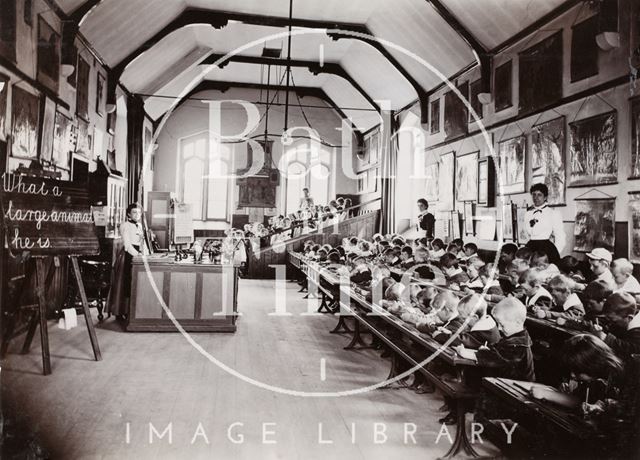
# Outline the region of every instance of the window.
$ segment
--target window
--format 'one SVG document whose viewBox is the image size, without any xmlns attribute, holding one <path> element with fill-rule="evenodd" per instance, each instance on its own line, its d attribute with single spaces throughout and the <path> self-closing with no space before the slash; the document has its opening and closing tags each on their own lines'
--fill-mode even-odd
<svg viewBox="0 0 640 460">
<path fill-rule="evenodd" d="M 181 140 L 178 170 L 180 197 L 184 202 L 191 205 L 193 220 L 227 220 L 228 194 L 230 181 L 227 177 L 229 170 L 228 160 L 229 156 L 228 150 L 222 145 L 217 145 L 209 149 L 209 136 L 207 131 Z"/>
<path fill-rule="evenodd" d="M 287 213 L 298 211 L 303 188 L 308 188 L 311 196 L 316 204 L 326 205 L 333 198 L 330 191 L 331 183 L 331 153 L 315 145 L 311 146 L 308 142 L 303 142 L 290 149 L 283 158 L 287 173 L 286 182 L 286 207 Z"/>
<path fill-rule="evenodd" d="M 495 99 L 495 111 L 497 112 L 503 110 L 512 106 L 512 61 L 509 61 L 496 68 L 494 77 Z"/>
<path fill-rule="evenodd" d="M 575 82 L 597 74 L 598 72 L 598 48 L 596 40 L 596 36 L 598 32 L 598 16 L 594 16 L 574 26 L 572 32 L 571 57 L 571 81 Z"/>
</svg>

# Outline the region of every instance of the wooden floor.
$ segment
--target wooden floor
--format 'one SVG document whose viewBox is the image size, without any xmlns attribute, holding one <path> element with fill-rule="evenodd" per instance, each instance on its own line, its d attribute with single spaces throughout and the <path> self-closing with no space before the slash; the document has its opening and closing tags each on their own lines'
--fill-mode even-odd
<svg viewBox="0 0 640 460">
<path fill-rule="evenodd" d="M 178 333 L 124 333 L 112 318 L 97 326 L 103 361 L 94 363 L 85 327 L 63 332 L 50 322 L 53 375 L 42 377 L 39 344 L 35 343 L 29 356 L 16 354 L 20 344 L 14 342 L 1 371 L 3 409 L 25 419 L 53 458 L 232 459 L 430 459 L 445 454 L 451 443 L 445 435 L 438 439 L 441 397 L 437 395 L 418 395 L 407 389 L 382 389 L 346 397 L 318 398 L 293 396 L 262 389 L 227 373 L 204 357 Z M 287 285 L 287 307 L 292 316 L 268 316 L 276 301 L 273 280 L 240 280 L 239 309 L 242 313 L 236 334 L 199 333 L 191 335 L 207 351 L 228 366 L 253 379 L 290 390 L 310 392 L 330 392 L 350 390 L 377 383 L 387 376 L 389 363 L 375 351 L 344 351 L 349 337 L 328 333 L 337 322 L 331 315 L 301 316 L 309 308 L 293 282 Z M 150 423 L 161 434 L 171 422 L 172 442 L 166 437 L 149 442 Z M 405 424 L 416 424 L 415 445 L 410 437 L 404 438 Z M 495 453 L 486 440 L 480 452 Z M 373 439 L 376 425 L 387 435 Z M 320 366 L 323 358 L 326 364 L 325 381 Z M 276 444 L 263 443 L 263 427 L 266 432 L 266 441 L 275 440 Z M 319 440 L 319 424 L 324 432 Z M 127 443 L 127 425 L 131 436 Z"/>
</svg>

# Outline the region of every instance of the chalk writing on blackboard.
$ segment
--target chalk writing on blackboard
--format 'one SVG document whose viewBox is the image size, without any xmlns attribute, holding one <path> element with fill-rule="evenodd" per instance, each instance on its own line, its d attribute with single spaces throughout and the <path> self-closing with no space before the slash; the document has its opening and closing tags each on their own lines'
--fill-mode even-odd
<svg viewBox="0 0 640 460">
<path fill-rule="evenodd" d="M 5 246 L 12 250 L 29 251 L 35 256 L 58 255 L 82 255 L 97 254 L 99 247 L 87 191 L 71 183 L 6 173 L 2 177 L 1 199 L 3 224 L 6 230 Z"/>
</svg>

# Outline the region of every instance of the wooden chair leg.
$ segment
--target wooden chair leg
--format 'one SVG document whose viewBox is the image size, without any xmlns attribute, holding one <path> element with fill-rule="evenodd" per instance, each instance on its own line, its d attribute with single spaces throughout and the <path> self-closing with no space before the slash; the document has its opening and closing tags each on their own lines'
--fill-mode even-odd
<svg viewBox="0 0 640 460">
<path fill-rule="evenodd" d="M 31 344 L 36 331 L 37 327 L 39 323 L 39 313 L 34 313 L 29 321 L 28 329 L 25 338 L 21 352 L 23 354 L 29 353 Z"/>
<path fill-rule="evenodd" d="M 40 327 L 41 344 L 43 365 L 43 374 L 47 375 L 51 374 L 51 367 L 48 334 L 46 303 L 45 296 L 45 287 L 44 260 L 39 257 L 36 261 L 36 267 L 37 285 L 36 289 L 38 298 L 39 307 L 38 312 Z"/>
<path fill-rule="evenodd" d="M 90 339 L 94 355 L 96 361 L 102 360 L 96 333 L 93 324 L 86 294 L 82 280 L 78 262 L 75 256 L 70 257 L 78 289 L 82 302 L 82 306 L 86 324 Z"/>
</svg>

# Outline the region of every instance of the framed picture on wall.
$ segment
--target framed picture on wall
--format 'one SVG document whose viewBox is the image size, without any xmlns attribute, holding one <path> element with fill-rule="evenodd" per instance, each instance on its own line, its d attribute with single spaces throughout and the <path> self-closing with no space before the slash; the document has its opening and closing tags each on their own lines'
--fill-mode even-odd
<svg viewBox="0 0 640 460">
<path fill-rule="evenodd" d="M 474 235 L 474 207 L 472 201 L 468 201 L 464 203 L 464 225 L 465 235 Z"/>
<path fill-rule="evenodd" d="M 92 140 L 90 136 L 90 130 L 89 123 L 81 119 L 78 119 L 77 126 L 77 141 L 76 148 L 75 152 L 80 155 L 86 158 L 92 158 Z"/>
<path fill-rule="evenodd" d="M 504 240 L 515 240 L 514 219 L 514 204 L 510 201 L 502 203 L 502 236 Z"/>
<path fill-rule="evenodd" d="M 516 233 L 518 241 L 518 244 L 522 245 L 529 241 L 529 234 L 527 229 L 526 216 L 527 207 L 516 207 Z"/>
<path fill-rule="evenodd" d="M 617 134 L 617 112 L 613 111 L 571 123 L 570 124 L 569 177 L 569 186 L 579 186 L 616 183 L 618 169 L 617 146 L 616 138 Z"/>
<path fill-rule="evenodd" d="M 633 179 L 640 178 L 640 98 L 638 97 L 631 100 L 631 173 L 629 179 Z M 1 100 L 0 102 L 0 109 L 1 107 Z"/>
<path fill-rule="evenodd" d="M 86 121 L 88 121 L 89 95 L 89 87 L 90 65 L 80 56 L 78 57 L 77 78 L 76 114 Z"/>
<path fill-rule="evenodd" d="M 478 100 L 478 96 L 482 91 L 482 81 L 479 79 L 469 85 L 469 99 L 471 106 L 479 119 L 483 119 L 483 106 L 479 99 Z M 469 110 L 469 123 L 473 123 L 477 121 L 475 117 Z"/>
<path fill-rule="evenodd" d="M 559 100 L 562 96 L 563 62 L 563 49 L 562 30 L 537 43 L 519 54 L 519 112 L 528 113 L 547 106 Z"/>
<path fill-rule="evenodd" d="M 430 133 L 436 133 L 440 131 L 440 99 L 436 99 L 430 103 Z"/>
<path fill-rule="evenodd" d="M 38 23 L 37 63 L 37 80 L 56 93 L 58 92 L 59 82 L 60 58 L 60 35 L 44 20 L 42 16 L 38 16 Z"/>
<path fill-rule="evenodd" d="M 71 158 L 71 153 L 74 149 L 72 142 L 73 135 L 72 130 L 72 121 L 62 113 L 56 111 L 55 119 L 51 162 L 58 168 L 62 168 L 68 170 L 71 168 L 70 162 Z"/>
<path fill-rule="evenodd" d="M 549 189 L 548 204 L 553 205 L 560 205 L 565 204 L 565 189 L 566 177 L 565 154 L 565 118 L 561 117 L 534 126 L 532 131 L 531 144 L 532 152 L 531 157 L 532 183 L 545 183 Z"/>
<path fill-rule="evenodd" d="M 579 252 L 589 252 L 596 247 L 602 247 L 612 252 L 615 244 L 615 199 L 585 199 L 583 200 L 575 200 L 576 212 L 574 227 L 574 246 L 573 250 Z"/>
<path fill-rule="evenodd" d="M 457 138 L 468 133 L 468 111 L 465 103 L 454 91 L 450 91 L 445 94 L 444 101 L 444 129 L 447 140 Z M 465 97 L 468 93 L 468 81 L 457 87 L 458 91 Z"/>
<path fill-rule="evenodd" d="M 39 126 L 40 104 L 40 98 L 33 94 L 16 86 L 12 86 L 12 142 L 11 155 L 14 157 L 36 159 L 38 155 L 38 140 Z"/>
<path fill-rule="evenodd" d="M 629 193 L 629 200 L 629 260 L 633 263 L 640 263 L 640 193 Z"/>
<path fill-rule="evenodd" d="M 7 130 L 6 122 L 7 118 L 8 98 L 10 77 L 0 74 L 0 85 L 4 85 L 4 90 L 0 92 L 0 140 L 5 141 L 7 140 L 6 130 Z"/>
<path fill-rule="evenodd" d="M 498 193 L 502 195 L 521 193 L 526 192 L 526 157 L 527 141 L 526 136 L 522 135 L 514 138 L 499 142 L 498 147 Z"/>
<path fill-rule="evenodd" d="M 438 185 L 439 189 L 439 208 L 442 210 L 451 211 L 455 209 L 455 193 L 454 189 L 455 173 L 455 153 L 451 151 L 440 156 L 439 175 Z"/>
<path fill-rule="evenodd" d="M 512 61 L 509 61 L 496 68 L 494 78 L 495 104 L 495 111 L 498 112 L 512 106 Z"/>
<path fill-rule="evenodd" d="M 42 126 L 40 132 L 40 160 L 46 164 L 52 163 L 53 147 L 54 130 L 56 110 L 56 103 L 44 95 L 43 97 L 44 102 L 43 109 Z"/>
<path fill-rule="evenodd" d="M 426 179 L 425 195 L 425 199 L 430 202 L 437 202 L 439 198 L 439 189 L 438 185 L 439 177 L 439 163 L 434 163 L 426 167 L 425 175 Z"/>
<path fill-rule="evenodd" d="M 96 112 L 99 116 L 103 116 L 106 105 L 105 77 L 99 72 L 97 73 L 96 108 Z"/>
<path fill-rule="evenodd" d="M 456 163 L 456 201 L 468 201 L 475 200 L 477 196 L 478 166 L 478 158 L 479 152 L 475 152 L 456 157 Z"/>
</svg>

